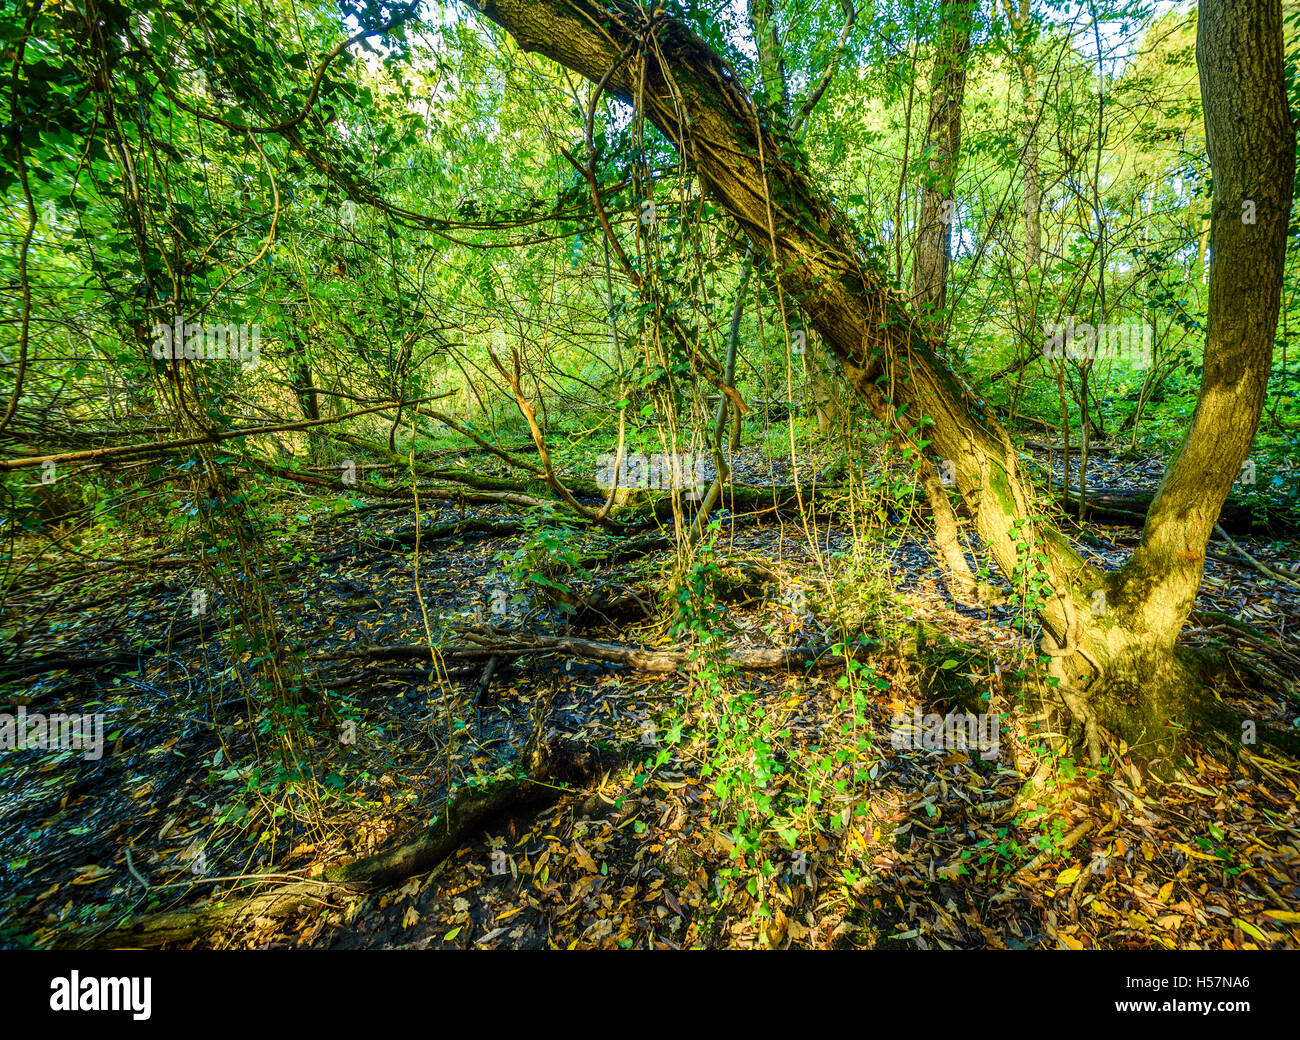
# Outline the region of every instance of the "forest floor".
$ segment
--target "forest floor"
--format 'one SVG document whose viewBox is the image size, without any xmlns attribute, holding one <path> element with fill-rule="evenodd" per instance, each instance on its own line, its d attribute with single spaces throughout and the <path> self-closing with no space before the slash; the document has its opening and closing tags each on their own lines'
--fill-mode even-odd
<svg viewBox="0 0 1300 1040">
<path fill-rule="evenodd" d="M 0 764 L 0 945 L 55 945 L 71 926 L 109 927 L 133 914 L 166 909 L 368 854 L 429 824 L 454 784 L 511 767 L 532 730 L 536 705 L 549 703 L 548 733 L 620 751 L 623 763 L 543 809 L 490 820 L 433 871 L 353 903 L 195 936 L 197 946 L 322 948 L 811 946 L 933 948 L 1294 948 L 1300 945 L 1300 763 L 1261 743 L 1228 757 L 1221 746 L 1193 749 L 1178 773 L 1160 779 L 1117 757 L 1094 769 L 1049 754 L 1034 711 L 1002 682 L 1032 658 L 1030 642 L 1013 627 L 1015 604 L 971 609 L 950 601 L 921 528 L 818 522 L 814 554 L 801 523 L 776 516 L 725 524 L 715 551 L 720 561 L 759 561 L 779 579 L 743 589 L 724 605 L 728 649 L 827 645 L 840 637 L 794 598 L 823 558 L 876 576 L 874 610 L 885 627 L 926 619 L 965 652 L 939 663 L 883 639 L 869 662 L 880 680 L 865 713 L 868 783 L 841 785 L 790 849 L 772 840 L 767 854 L 779 868 L 762 893 L 735 874 L 733 818 L 698 743 L 682 742 L 657 769 L 648 764 L 691 679 L 538 654 L 504 662 L 475 704 L 482 677 L 430 681 L 419 669 L 359 653 L 365 647 L 420 644 L 454 619 L 537 633 L 564 633 L 564 617 L 543 605 L 491 604 L 518 536 L 422 541 L 419 556 L 393 538 L 413 528 L 409 505 L 344 515 L 286 509 L 275 600 L 301 660 L 348 702 L 360 722 L 356 742 L 304 746 L 331 801 L 294 799 L 295 786 L 248 765 L 255 741 L 269 742 L 270 722 L 249 726 L 240 683 L 250 666 L 224 656 L 219 599 L 194 620 L 192 589 L 178 571 L 102 563 L 20 584 L 9 607 L 32 622 L 0 668 L 2 710 L 103 712 L 109 744 L 97 762 L 73 752 L 10 751 Z M 792 764 L 845 748 L 855 711 L 838 671 L 737 671 L 727 689 L 783 733 L 780 755 Z M 1300 655 L 1300 588 L 1264 578 L 1241 562 L 1210 558 L 1197 607 L 1245 622 L 1284 655 Z M 896 712 L 943 711 L 954 683 L 982 692 L 1002 721 L 998 754 L 895 746 L 890 734 Z M 1216 692 L 1259 726 L 1294 727 L 1298 708 L 1283 691 L 1245 682 Z M 1096 486 L 1129 489 L 1159 477 L 1159 460 L 1094 461 Z M 1077 544 L 1104 565 L 1119 565 L 1137 531 L 1091 524 Z M 605 623 L 583 626 L 582 637 L 666 650 L 666 630 Z M 1240 547 L 1274 566 L 1296 568 L 1300 545 L 1241 536 Z M 1189 641 L 1233 640 L 1235 632 L 1202 613 L 1184 635 Z M 502 516 L 495 508 L 425 512 L 421 526 Z M 77 658 L 76 666 L 23 675 L 3 671 L 43 657 Z M 768 481 L 783 475 L 752 456 L 739 473 Z M 594 567 L 586 593 L 627 579 Z M 1025 798 L 1024 783 L 1047 760 L 1049 781 Z M 774 789 L 799 780 L 794 770 L 772 779 Z M 643 576 L 672 552 L 640 561 Z M 764 895 L 772 914 L 754 913 Z"/>
</svg>

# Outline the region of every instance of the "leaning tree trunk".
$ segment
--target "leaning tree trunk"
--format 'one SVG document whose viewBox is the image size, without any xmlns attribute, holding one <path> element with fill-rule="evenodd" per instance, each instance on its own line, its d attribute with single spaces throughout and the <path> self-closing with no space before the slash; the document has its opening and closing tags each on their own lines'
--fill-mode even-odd
<svg viewBox="0 0 1300 1040">
<path fill-rule="evenodd" d="M 1292 135 L 1282 83 L 1281 21 L 1278 0 L 1205 0 L 1200 7 L 1200 59 L 1216 199 L 1209 339 L 1201 400 L 1187 441 L 1160 491 L 1139 550 L 1121 572 L 1107 576 L 1085 561 L 1043 513 L 1009 438 L 992 413 L 946 365 L 886 279 L 857 249 L 857 237 L 845 217 L 813 186 L 806 159 L 791 141 L 763 124 L 738 76 L 699 37 L 664 13 L 624 0 L 473 0 L 472 5 L 509 32 L 524 50 L 544 54 L 629 102 L 635 102 L 691 163 L 703 186 L 734 219 L 842 363 L 847 378 L 877 414 L 886 414 L 949 469 L 973 519 L 975 532 L 1039 619 L 1065 701 L 1098 755 L 1097 708 L 1122 729 L 1134 718 L 1152 718 L 1186 687 L 1173 655 L 1173 642 L 1194 596 L 1212 523 L 1250 443 L 1262 403 L 1276 314 L 1293 172 Z M 1256 201 L 1257 224 L 1238 225 L 1242 199 Z M 1160 679 L 1154 687 L 1141 684 L 1142 675 Z"/>
</svg>

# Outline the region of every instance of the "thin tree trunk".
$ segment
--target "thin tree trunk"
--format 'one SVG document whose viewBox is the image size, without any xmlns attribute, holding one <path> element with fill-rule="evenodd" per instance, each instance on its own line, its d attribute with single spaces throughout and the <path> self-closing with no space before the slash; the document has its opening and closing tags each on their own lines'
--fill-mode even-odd
<svg viewBox="0 0 1300 1040">
<path fill-rule="evenodd" d="M 911 280 L 913 305 L 920 313 L 936 315 L 936 327 L 943 327 L 937 319 L 945 308 L 951 249 L 951 232 L 956 210 L 955 181 L 960 156 L 961 118 L 971 26 L 972 6 L 968 0 L 941 0 L 929 102 L 929 115 L 924 147 L 928 169 L 922 183 L 921 202 Z"/>
<path fill-rule="evenodd" d="M 1025 276 L 1021 284 L 1027 298 L 1027 311 L 1024 322 L 1019 330 L 1021 342 L 1032 343 L 1036 341 L 1040 306 L 1041 281 L 1033 276 L 1041 261 L 1041 231 L 1040 214 L 1041 198 L 1039 154 L 1037 142 L 1037 125 L 1039 121 L 1036 60 L 1025 33 L 1031 14 L 1031 0 L 1021 0 L 1018 13 L 1011 0 L 1002 0 L 1009 24 L 1019 38 L 1012 56 L 1021 74 L 1022 132 L 1022 179 L 1024 199 L 1025 241 Z M 1013 410 L 1023 391 L 1024 369 L 1038 354 L 1029 354 L 1025 363 L 1014 367 L 1015 381 L 1012 392 Z"/>
<path fill-rule="evenodd" d="M 960 154 L 961 118 L 971 26 L 972 5 L 966 0 L 942 0 L 935 39 L 928 121 L 923 148 L 928 168 L 921 185 L 921 201 L 912 272 L 912 305 L 941 336 L 950 262 L 952 222 L 956 212 L 955 181 Z M 941 565 L 946 571 L 954 598 L 969 603 L 977 598 L 978 584 L 962 547 L 957 515 L 933 464 L 922 457 L 920 478 L 932 513 L 935 540 Z"/>
<path fill-rule="evenodd" d="M 726 394 L 720 394 L 710 443 L 714 456 L 716 474 L 700 506 L 691 533 L 692 543 L 702 536 L 710 514 L 722 496 L 722 490 L 730 475 L 722 445 L 730 403 Z M 749 281 L 753 270 L 754 256 L 752 245 L 747 251 L 743 262 L 728 332 L 727 351 L 723 380 L 726 386 L 734 386 L 736 364 L 739 348 L 739 333 Z M 738 421 L 731 448 L 735 451 L 739 430 Z M 735 416 L 739 421 L 739 410 Z"/>
</svg>

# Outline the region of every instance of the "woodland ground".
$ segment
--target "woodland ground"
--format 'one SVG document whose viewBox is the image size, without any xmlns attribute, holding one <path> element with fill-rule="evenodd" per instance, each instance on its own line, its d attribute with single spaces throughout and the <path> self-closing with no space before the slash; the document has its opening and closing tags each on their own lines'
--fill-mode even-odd
<svg viewBox="0 0 1300 1040">
<path fill-rule="evenodd" d="M 1300 944 L 1300 763 L 1269 746 L 1193 741 L 1187 760 L 1161 779 L 1114 757 L 1093 769 L 1049 751 L 1035 703 L 1003 680 L 1033 665 L 1029 641 L 1013 628 L 1014 604 L 971 609 L 950 601 L 920 525 L 891 516 L 855 533 L 842 518 L 815 521 L 818 551 L 874 577 L 872 668 L 879 679 L 857 721 L 839 669 L 738 672 L 728 678 L 732 697 L 782 733 L 769 794 L 804 781 L 799 766 L 849 747 L 865 747 L 866 783 L 840 783 L 789 845 L 767 835 L 769 916 L 755 913 L 762 894 L 735 866 L 734 813 L 720 797 L 699 742 L 684 741 L 656 768 L 665 723 L 690 696 L 690 679 L 540 653 L 504 660 L 493 676 L 429 681 L 427 663 L 363 655 L 363 647 L 422 643 L 429 618 L 666 649 L 665 629 L 586 617 L 571 626 L 545 603 L 490 607 L 519 536 L 427 539 L 415 550 L 392 540 L 414 529 L 409 503 L 343 513 L 282 500 L 277 608 L 321 682 L 348 700 L 359 729 L 354 743 L 310 747 L 328 802 L 296 800 L 246 764 L 266 715 L 250 728 L 231 664 L 208 627 L 221 621 L 220 601 L 195 625 L 183 570 L 102 563 L 20 585 L 10 608 L 30 618 L 18 665 L 48 655 L 78 658 L 77 667 L 3 678 L 5 709 L 104 711 L 110 740 L 102 761 L 86 762 L 72 752 L 16 751 L 0 761 L 0 912 L 5 946 L 67 944 L 71 926 L 106 928 L 126 918 L 314 872 L 408 836 L 437 816 L 451 785 L 514 766 L 541 710 L 548 735 L 610 749 L 619 763 L 549 805 L 489 819 L 435 869 L 345 907 L 330 905 L 196 935 L 182 946 L 346 948 L 512 947 L 1293 948 Z M 1298 705 L 1248 670 L 1253 659 L 1300 675 L 1300 585 L 1263 578 L 1226 545 L 1215 542 L 1186 642 L 1229 645 L 1243 680 L 1215 691 L 1242 715 L 1279 728 L 1293 727 Z M 799 519 L 774 513 L 725 518 L 713 555 L 726 569 L 761 560 L 764 576 L 729 588 L 723 616 L 728 649 L 828 645 L 838 637 L 818 611 L 808 539 Z M 975 702 L 1002 717 L 999 756 L 895 747 L 890 740 L 894 712 L 959 710 Z M 1094 488 L 1153 488 L 1164 464 L 1155 458 L 1094 459 Z M 1099 563 L 1116 565 L 1136 536 L 1132 528 L 1090 524 L 1075 543 Z M 1300 543 L 1241 535 L 1239 547 L 1278 568 L 1300 566 Z M 421 527 L 503 514 L 444 505 L 422 512 Z M 922 647 L 889 637 L 919 619 L 943 630 L 945 642 Z M 584 592 L 626 581 L 626 569 L 593 566 Z M 741 454 L 740 476 L 780 477 L 752 450 Z M 639 562 L 643 577 L 673 556 L 666 549 Z M 147 546 L 122 544 L 122 560 Z M 790 595 L 807 585 L 809 606 Z"/>
</svg>

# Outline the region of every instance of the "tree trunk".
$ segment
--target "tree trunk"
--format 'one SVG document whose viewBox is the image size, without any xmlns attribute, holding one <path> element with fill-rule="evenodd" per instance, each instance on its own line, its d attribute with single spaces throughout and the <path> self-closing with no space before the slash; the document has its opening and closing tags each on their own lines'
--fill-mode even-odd
<svg viewBox="0 0 1300 1040">
<path fill-rule="evenodd" d="M 773 19 L 772 3 L 768 0 L 748 0 L 748 15 L 758 55 L 763 99 L 769 109 L 783 119 L 788 119 L 790 104 L 788 85 L 781 46 Z"/>
<path fill-rule="evenodd" d="M 1029 270 L 1039 267 L 1041 256 L 1041 230 L 1040 217 L 1041 195 L 1038 148 L 1036 139 L 1038 114 L 1037 69 L 1033 59 L 1029 58 L 1025 63 L 1023 72 L 1024 134 L 1024 169 L 1023 178 L 1025 202 L 1024 206 L 1026 230 L 1026 265 Z M 1037 298 L 1036 286 L 1033 297 Z"/>
<path fill-rule="evenodd" d="M 843 414 L 835 386 L 834 360 L 817 340 L 815 346 L 811 342 L 807 358 L 808 385 L 820 435 L 826 438 L 833 434 Z"/>
<path fill-rule="evenodd" d="M 943 335 L 953 219 L 956 213 L 955 180 L 960 154 L 961 118 L 973 7 L 968 0 L 942 0 L 935 40 L 928 122 L 923 147 L 927 171 L 922 183 L 920 213 L 912 268 L 912 306 L 928 321 L 938 337 Z M 967 603 L 977 599 L 978 583 L 966 557 L 960 538 L 959 522 L 947 492 L 932 462 L 922 459 L 920 478 L 932 513 L 938 557 L 955 598 Z"/>
<path fill-rule="evenodd" d="M 956 210 L 954 194 L 956 173 L 960 155 L 961 113 L 964 96 L 972 7 L 969 0 L 941 0 L 929 104 L 929 117 L 924 144 L 924 152 L 928 169 L 922 184 L 921 205 L 912 271 L 912 304 L 922 314 L 933 315 L 939 328 L 939 317 L 945 308 L 951 249 L 951 232 Z"/>
<path fill-rule="evenodd" d="M 1003 0 L 1004 9 L 1009 23 L 1017 37 L 1013 57 L 1021 75 L 1022 127 L 1022 180 L 1024 199 L 1025 243 L 1025 277 L 1021 283 L 1027 299 L 1024 323 L 1019 330 L 1021 343 L 1036 343 L 1041 284 L 1031 276 L 1041 263 L 1041 231 L 1040 216 L 1041 194 L 1037 126 L 1039 122 L 1036 60 L 1026 31 L 1031 15 L 1030 0 L 1021 0 L 1018 13 L 1011 0 Z M 1015 381 L 1011 394 L 1014 410 L 1023 390 L 1024 372 L 1027 363 L 1014 367 Z M 1037 356 L 1036 352 L 1029 354 L 1029 362 Z"/>
<path fill-rule="evenodd" d="M 1295 140 L 1283 80 L 1282 18 L 1279 0 L 1203 0 L 1198 9 L 1197 55 L 1213 184 L 1207 333 L 1200 393 L 1190 427 L 1155 496 L 1137 550 L 1110 584 L 1110 610 L 1092 622 L 1097 630 L 1086 638 L 1104 647 L 1113 669 L 1105 706 L 1110 716 L 1129 715 L 1149 727 L 1182 714 L 1179 695 L 1188 679 L 1173 652 L 1174 642 L 1192 608 L 1202 578 L 1205 551 L 1221 509 L 1252 444 L 1266 396 L 1279 308 L 1287 230 L 1293 198 Z"/>
</svg>

